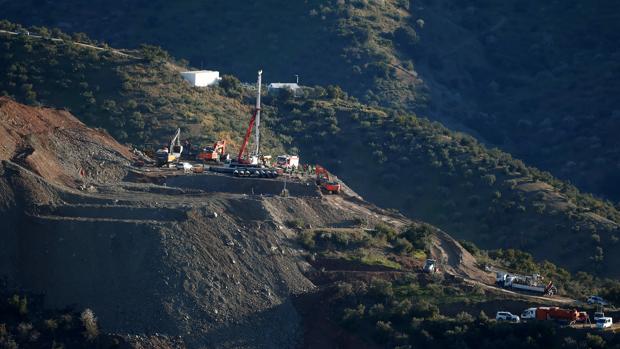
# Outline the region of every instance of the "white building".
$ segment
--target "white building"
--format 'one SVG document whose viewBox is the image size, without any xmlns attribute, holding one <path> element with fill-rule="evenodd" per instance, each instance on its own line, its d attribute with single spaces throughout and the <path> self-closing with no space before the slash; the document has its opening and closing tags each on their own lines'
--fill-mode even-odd
<svg viewBox="0 0 620 349">
<path fill-rule="evenodd" d="M 297 92 L 301 87 L 296 83 L 270 83 L 268 86 L 268 93 L 271 94 L 277 94 L 282 89 L 288 89 L 294 92 L 295 96 Z"/>
<path fill-rule="evenodd" d="M 217 84 L 221 79 L 218 71 L 200 70 L 202 71 L 192 71 L 182 72 L 181 76 L 193 86 L 198 87 L 211 86 Z"/>
</svg>

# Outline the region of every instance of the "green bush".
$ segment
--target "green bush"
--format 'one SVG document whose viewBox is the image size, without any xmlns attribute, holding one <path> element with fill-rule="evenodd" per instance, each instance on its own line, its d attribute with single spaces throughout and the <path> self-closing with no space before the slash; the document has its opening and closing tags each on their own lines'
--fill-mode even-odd
<svg viewBox="0 0 620 349">
<path fill-rule="evenodd" d="M 401 235 L 412 244 L 415 249 L 422 250 L 428 252 L 430 244 L 430 238 L 434 232 L 434 228 L 427 224 L 414 224 L 406 228 L 401 234 Z"/>
<path fill-rule="evenodd" d="M 388 241 L 390 241 L 394 239 L 397 235 L 397 234 L 396 230 L 392 227 L 386 224 L 382 223 L 379 223 L 375 225 L 373 233 L 374 236 L 382 238 Z"/>
</svg>

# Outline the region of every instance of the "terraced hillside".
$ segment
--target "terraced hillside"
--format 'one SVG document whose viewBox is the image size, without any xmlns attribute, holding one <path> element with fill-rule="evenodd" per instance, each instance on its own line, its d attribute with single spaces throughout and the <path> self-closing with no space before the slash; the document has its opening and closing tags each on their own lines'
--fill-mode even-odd
<svg viewBox="0 0 620 349">
<path fill-rule="evenodd" d="M 302 232 L 344 229 L 367 235 L 381 225 L 397 228 L 420 225 L 364 202 L 353 193 L 325 198 L 317 190 L 296 194 L 293 189 L 287 197 L 262 193 L 259 185 L 269 185 L 273 179 L 255 182 L 256 190 L 240 193 L 226 190 L 239 178 L 227 177 L 229 184 L 213 185 L 217 174 L 197 174 L 211 191 L 184 187 L 182 181 L 173 186 L 127 182 L 138 175 L 116 176 L 138 170 L 130 167 L 131 153 L 109 137 L 88 129 L 64 111 L 31 108 L 3 99 L 2 116 L 23 127 L 6 130 L 13 138 L 3 138 L 2 147 L 8 147 L 13 142 L 33 145 L 33 151 L 22 155 L 19 163 L 9 156 L 3 157 L 0 169 L 0 217 L 4 223 L 1 235 L 5 248 L 0 251 L 0 277 L 4 280 L 3 289 L 19 289 L 40 295 L 45 308 L 61 309 L 69 305 L 93 309 L 105 331 L 180 336 L 189 347 L 294 347 L 303 337 L 302 318 L 291 301 L 295 295 L 308 293 L 316 288 L 309 276 L 318 271 L 309 262 L 315 261 L 299 242 Z M 360 265 L 384 267 L 387 272 L 414 273 L 425 254 L 396 254 L 392 238 L 377 238 L 338 256 L 336 260 L 348 258 Z M 469 253 L 447 235 L 437 235 L 435 256 L 442 259 L 442 244 L 451 244 L 451 257 L 446 255 L 447 267 L 463 277 L 479 278 L 480 271 Z M 85 178 L 66 164 L 66 153 L 50 149 L 75 146 L 72 161 L 85 167 L 91 160 L 109 156 L 98 171 L 99 178 Z M 44 164 L 60 169 L 66 181 L 56 182 L 57 174 L 35 173 Z M 160 171 L 169 181 L 174 171 Z M 63 143 L 55 141 L 68 134 Z M 26 122 L 38 118 L 38 123 Z"/>
<path fill-rule="evenodd" d="M 265 99 L 264 112 L 265 139 L 264 151 L 278 154 L 285 150 L 302 155 L 302 159 L 324 164 L 351 184 L 357 192 L 377 203 L 401 210 L 414 218 L 431 222 L 462 239 L 468 239 L 488 249 L 515 247 L 531 252 L 540 260 L 549 259 L 573 271 L 584 270 L 614 277 L 618 231 L 618 211 L 610 204 L 579 192 L 576 188 L 495 149 L 487 149 L 468 136 L 451 132 L 440 125 L 406 113 L 362 104 L 347 97 L 339 88 L 307 88 L 302 96 L 295 98 L 286 94 Z M 82 93 L 66 104 L 83 120 L 92 125 L 102 125 L 112 133 L 137 143 L 144 138 L 165 141 L 171 131 L 180 125 L 195 143 L 209 144 L 219 137 L 230 140 L 233 153 L 245 129 L 253 94 L 230 78 L 231 84 L 211 89 L 191 89 L 178 75 L 178 67 L 167 59 L 167 53 L 146 48 L 133 54 L 147 55 L 147 60 L 119 56 L 107 51 L 94 52 L 62 42 L 52 42 L 20 36 L 1 36 L 16 54 L 7 61 L 26 70 L 20 75 L 9 72 L 2 88 L 20 100 L 28 101 L 17 81 L 24 80 L 36 94 L 34 103 L 44 103 L 64 107 L 63 96 L 71 91 L 44 77 L 57 70 L 53 57 L 57 57 L 66 74 L 63 79 L 98 92 Z M 120 90 L 98 88 L 91 81 L 102 72 L 125 76 Z M 28 54 L 29 47 L 38 54 Z M 89 65 L 90 69 L 77 69 Z"/>
</svg>

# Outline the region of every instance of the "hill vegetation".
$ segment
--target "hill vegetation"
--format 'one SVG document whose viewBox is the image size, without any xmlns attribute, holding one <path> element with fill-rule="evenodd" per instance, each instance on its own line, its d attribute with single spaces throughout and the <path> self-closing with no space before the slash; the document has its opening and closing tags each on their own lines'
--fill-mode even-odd
<svg viewBox="0 0 620 349">
<path fill-rule="evenodd" d="M 215 139 L 226 139 L 233 145 L 241 139 L 242 131 L 245 127 L 250 110 L 240 99 L 240 93 L 233 91 L 237 84 L 228 90 L 238 98 L 229 98 L 216 89 L 193 89 L 181 79 L 179 72 L 182 68 L 165 52 L 156 47 L 146 46 L 128 56 L 113 50 L 100 51 L 74 44 L 75 40 L 89 44 L 98 44 L 82 35 L 71 37 L 61 32 L 42 28 L 33 28 L 32 33 L 41 35 L 48 39 L 39 39 L 24 35 L 14 36 L 0 34 L 0 40 L 4 49 L 0 59 L 0 93 L 30 104 L 41 104 L 69 110 L 90 126 L 105 128 L 119 141 L 140 144 L 169 139 L 178 125 L 184 125 L 182 136 L 209 143 Z M 266 149 L 279 149 L 273 135 L 267 129 L 264 135 Z M 4 21 L 0 26 L 5 29 L 18 30 L 19 26 Z M 60 42 L 48 40 L 52 37 L 61 38 Z"/>
<path fill-rule="evenodd" d="M 574 187 L 532 167 L 497 149 L 488 149 L 469 136 L 449 131 L 438 123 L 414 116 L 366 106 L 351 100 L 337 99 L 290 99 L 276 103 L 280 117 L 274 125 L 279 133 L 290 134 L 305 159 L 325 164 L 365 197 L 383 206 L 398 209 L 410 216 L 429 222 L 446 230 L 456 237 L 473 241 L 485 248 L 516 248 L 531 252 L 536 258 L 554 261 L 573 271 L 584 270 L 615 274 L 612 261 L 616 257 L 604 253 L 603 247 L 614 250 L 617 246 L 619 213 L 612 205 L 580 192 Z"/>
<path fill-rule="evenodd" d="M 446 276 L 406 272 L 394 278 L 378 272 L 374 278 L 356 276 L 352 273 L 324 287 L 320 293 L 321 302 L 311 307 L 313 315 L 309 321 L 319 318 L 335 327 L 339 327 L 346 333 L 362 339 L 368 346 L 410 348 L 422 345 L 429 348 L 459 347 L 494 348 L 498 346 L 510 348 L 522 348 L 525 342 L 529 348 L 574 348 L 583 347 L 594 348 L 613 347 L 619 345 L 615 335 L 559 327 L 551 322 L 533 321 L 522 324 L 501 323 L 492 319 L 498 308 L 518 314 L 524 309 L 538 304 L 508 296 L 495 290 Z M 562 295 L 582 299 L 595 292 L 605 290 L 617 292 L 620 287 L 620 282 L 599 279 L 585 273 L 572 274 L 549 262 L 535 263 L 531 255 L 513 250 L 482 251 L 470 243 L 462 243 L 475 254 L 479 263 L 510 270 L 520 270 L 530 273 L 540 273 L 545 279 L 554 281 Z M 385 242 L 385 237 L 394 235 L 389 246 L 395 247 L 399 238 L 405 238 L 414 245 L 424 246 L 424 234 L 411 234 L 429 229 L 423 225 L 399 230 L 384 224 L 371 230 L 371 238 L 345 231 L 304 234 L 304 244 L 314 251 L 319 251 L 319 256 L 345 254 L 360 248 L 360 243 L 377 242 L 379 237 Z M 393 259 L 396 252 L 385 249 L 386 258 Z M 334 330 L 321 333 L 327 337 Z M 378 233 L 391 231 L 387 235 Z M 358 239 L 350 239 L 352 234 Z M 314 347 L 306 342 L 306 347 Z M 339 338 L 346 337 L 339 333 Z"/>
<path fill-rule="evenodd" d="M 34 295 L 14 293 L 9 295 L 3 287 L 0 299 L 0 348 L 51 348 L 55 349 L 64 348 L 129 348 L 133 347 L 127 339 L 122 336 L 100 332 L 96 316 L 91 309 L 85 309 L 81 312 L 73 309 L 55 310 L 45 310 L 40 297 Z M 171 348 L 171 345 L 162 345 L 166 341 L 162 338 L 159 343 L 161 348 Z"/>
<path fill-rule="evenodd" d="M 87 4 L 74 0 L 47 2 L 30 0 L 3 4 L 3 15 L 15 21 L 32 25 L 60 26 L 71 32 L 86 32 L 95 38 L 122 47 L 138 48 L 144 42 L 160 45 L 179 57 L 187 58 L 194 66 L 217 69 L 251 81 L 257 68 L 264 68 L 270 80 L 290 81 L 300 74 L 302 84 L 338 85 L 365 104 L 385 106 L 424 114 L 447 125 L 473 134 L 486 144 L 498 147 L 587 191 L 618 201 L 620 197 L 618 185 L 619 146 L 613 131 L 620 126 L 620 107 L 615 96 L 618 86 L 618 28 L 620 10 L 616 1 L 604 0 L 586 3 L 576 0 L 546 4 L 535 1 L 511 0 L 502 2 L 471 0 L 467 1 L 335 0 L 300 2 L 186 1 L 182 3 L 159 1 L 92 1 Z"/>
<path fill-rule="evenodd" d="M 547 259 L 573 271 L 584 270 L 618 277 L 616 268 L 620 215 L 613 205 L 579 192 L 576 188 L 524 163 L 497 149 L 488 149 L 469 136 L 451 131 L 439 124 L 406 112 L 362 104 L 338 87 L 333 86 L 306 88 L 298 97 L 285 92 L 278 96 L 264 99 L 265 150 L 276 154 L 286 151 L 300 153 L 304 161 L 324 164 L 367 198 L 381 205 L 401 210 L 411 217 L 432 223 L 459 238 L 473 241 L 485 249 L 502 248 L 517 248 L 530 252 L 539 260 Z M 103 127 L 122 141 L 138 144 L 146 142 L 165 142 L 177 126 L 196 143 L 207 144 L 219 138 L 228 139 L 234 149 L 245 129 L 254 92 L 243 87 L 236 78 L 227 76 L 219 88 L 193 89 L 179 77 L 179 63 L 171 60 L 166 52 L 149 46 L 128 53 L 137 58 L 122 56 L 112 50 L 96 51 L 71 44 L 68 37 L 62 43 L 23 36 L 0 36 L 0 42 L 6 49 L 0 60 L 0 92 L 32 104 L 41 103 L 59 108 L 66 107 L 90 125 Z"/>
<path fill-rule="evenodd" d="M 464 1 L 439 3 L 430 1 L 420 1 L 418 14 L 428 23 L 421 35 L 417 64 L 429 85 L 435 113 L 459 121 L 483 139 L 536 166 L 550 171 L 559 177 L 570 180 L 584 190 L 607 196 L 617 201 L 620 197 L 618 185 L 619 144 L 612 130 L 620 128 L 620 105 L 615 95 L 619 87 L 620 62 L 618 49 L 620 6 L 617 1 L 599 1 L 587 3 L 571 1 L 544 4 L 534 1 Z"/>
</svg>

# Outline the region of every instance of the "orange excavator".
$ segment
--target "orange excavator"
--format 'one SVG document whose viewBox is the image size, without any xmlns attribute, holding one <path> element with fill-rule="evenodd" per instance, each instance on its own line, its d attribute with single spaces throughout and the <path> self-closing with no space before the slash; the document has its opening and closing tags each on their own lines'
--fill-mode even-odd
<svg viewBox="0 0 620 349">
<path fill-rule="evenodd" d="M 337 194 L 341 191 L 341 186 L 339 182 L 330 179 L 328 171 L 320 165 L 316 165 L 315 170 L 316 176 L 317 176 L 316 180 L 316 184 L 323 190 L 330 194 Z"/>
<path fill-rule="evenodd" d="M 206 162 L 213 161 L 218 162 L 225 158 L 226 142 L 225 140 L 219 140 L 211 147 L 205 147 L 201 152 L 196 155 L 196 160 Z"/>
</svg>

